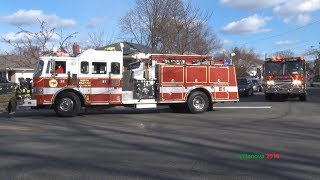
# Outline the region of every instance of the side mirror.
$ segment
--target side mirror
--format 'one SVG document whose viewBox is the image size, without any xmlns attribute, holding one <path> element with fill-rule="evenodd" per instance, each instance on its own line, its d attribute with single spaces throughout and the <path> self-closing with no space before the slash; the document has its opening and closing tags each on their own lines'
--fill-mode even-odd
<svg viewBox="0 0 320 180">
<path fill-rule="evenodd" d="M 50 70 L 51 76 L 55 77 L 55 76 L 59 75 L 57 73 L 56 74 L 54 70 Z"/>
<path fill-rule="evenodd" d="M 55 72 L 55 60 L 53 59 L 51 59 L 50 62 L 51 69 L 50 72 L 52 76 L 57 76 L 57 74 Z"/>
</svg>

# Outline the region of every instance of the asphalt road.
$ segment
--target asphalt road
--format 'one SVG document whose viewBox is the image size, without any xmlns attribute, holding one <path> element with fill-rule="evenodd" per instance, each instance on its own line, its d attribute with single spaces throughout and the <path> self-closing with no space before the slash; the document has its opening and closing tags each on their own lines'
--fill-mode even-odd
<svg viewBox="0 0 320 180">
<path fill-rule="evenodd" d="M 153 110 L 112 109 L 88 113 L 72 118 L 60 118 L 55 116 L 54 112 L 46 110 L 32 110 L 19 112 L 14 115 L 0 114 L 0 179 L 146 179 L 320 179 L 320 114 L 319 110 L 320 100 L 320 88 L 311 88 L 309 92 L 308 101 L 302 103 L 297 99 L 265 101 L 262 94 L 258 93 L 251 97 L 241 99 L 240 103 L 223 103 L 215 104 L 215 110 L 202 114 L 173 113 L 166 107 Z M 280 159 L 240 159 L 240 154 L 280 154 Z"/>
</svg>

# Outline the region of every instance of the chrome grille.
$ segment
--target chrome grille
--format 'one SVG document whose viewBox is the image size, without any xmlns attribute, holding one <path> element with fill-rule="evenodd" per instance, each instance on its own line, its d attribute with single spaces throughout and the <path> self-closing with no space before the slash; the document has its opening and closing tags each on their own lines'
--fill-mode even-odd
<svg viewBox="0 0 320 180">
<path fill-rule="evenodd" d="M 277 79 L 275 80 L 276 84 L 278 81 L 279 83 L 286 82 L 290 82 L 291 84 L 292 80 L 293 79 Z"/>
<path fill-rule="evenodd" d="M 291 84 L 292 81 L 291 80 L 288 82 L 280 81 L 282 82 L 276 81 L 275 83 L 275 87 L 278 88 L 284 89 L 288 88 L 292 88 L 292 82 Z"/>
</svg>

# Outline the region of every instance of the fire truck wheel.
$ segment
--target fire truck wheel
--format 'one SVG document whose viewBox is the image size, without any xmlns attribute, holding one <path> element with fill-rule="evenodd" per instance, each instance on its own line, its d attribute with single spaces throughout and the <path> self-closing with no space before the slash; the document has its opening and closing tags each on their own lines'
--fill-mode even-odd
<svg viewBox="0 0 320 180">
<path fill-rule="evenodd" d="M 302 94 L 299 96 L 299 100 L 302 101 L 306 101 L 306 94 Z"/>
<path fill-rule="evenodd" d="M 187 106 L 188 106 L 188 110 L 192 113 L 201 113 L 206 112 L 209 106 L 209 102 L 208 98 L 206 94 L 200 91 L 196 91 L 192 93 L 188 99 Z"/>
<path fill-rule="evenodd" d="M 79 112 L 81 107 L 80 108 L 80 104 L 81 104 L 78 96 L 71 92 L 66 92 L 56 97 L 58 98 L 56 102 L 57 102 L 54 108 L 55 112 L 60 116 L 66 117 L 70 117 L 78 115 Z"/>
<path fill-rule="evenodd" d="M 265 94 L 265 100 L 272 100 L 272 95 L 270 94 Z"/>
</svg>

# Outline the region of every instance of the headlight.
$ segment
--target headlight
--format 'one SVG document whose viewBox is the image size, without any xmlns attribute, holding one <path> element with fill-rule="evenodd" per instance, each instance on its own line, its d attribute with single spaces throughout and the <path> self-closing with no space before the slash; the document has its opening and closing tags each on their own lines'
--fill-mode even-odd
<svg viewBox="0 0 320 180">
<path fill-rule="evenodd" d="M 270 81 L 267 81 L 267 85 L 274 85 L 276 83 L 272 80 L 268 80 Z"/>
<path fill-rule="evenodd" d="M 293 80 L 292 84 L 297 86 L 302 84 L 301 80 Z"/>
</svg>

